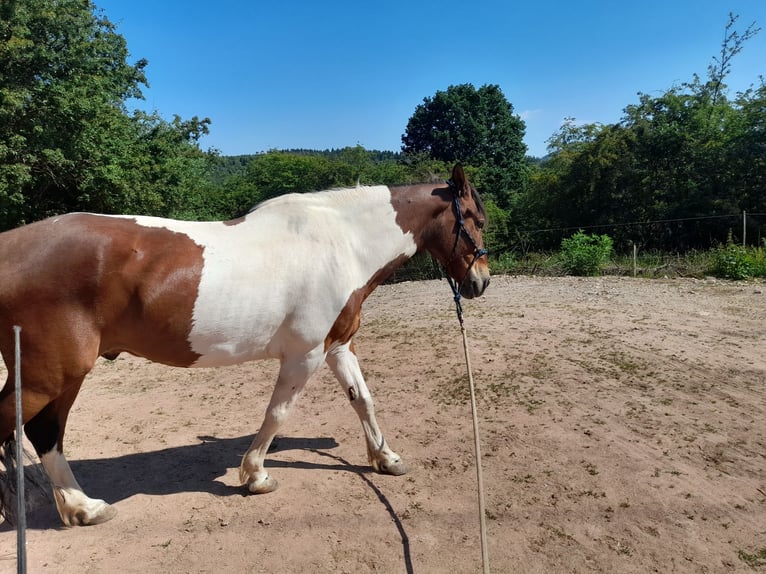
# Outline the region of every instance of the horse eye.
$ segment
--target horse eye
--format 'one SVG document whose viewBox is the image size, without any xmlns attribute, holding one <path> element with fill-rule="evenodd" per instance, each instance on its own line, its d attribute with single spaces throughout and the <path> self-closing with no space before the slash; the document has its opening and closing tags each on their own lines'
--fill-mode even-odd
<svg viewBox="0 0 766 574">
<path fill-rule="evenodd" d="M 485 221 L 483 220 L 479 220 L 478 222 L 477 220 L 477 225 L 478 229 L 482 230 L 483 229 L 485 225 Z"/>
</svg>

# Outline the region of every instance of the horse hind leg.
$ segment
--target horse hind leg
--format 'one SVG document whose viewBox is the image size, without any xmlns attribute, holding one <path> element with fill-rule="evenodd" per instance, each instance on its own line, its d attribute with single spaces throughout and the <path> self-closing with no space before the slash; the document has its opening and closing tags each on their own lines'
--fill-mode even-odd
<svg viewBox="0 0 766 574">
<path fill-rule="evenodd" d="M 28 509 L 40 507 L 50 502 L 49 481 L 40 467 L 29 464 L 25 466 L 23 461 L 16 461 L 16 441 L 22 439 L 16 436 L 16 399 L 14 378 L 9 374 L 4 387 L 0 391 L 0 467 L 0 515 L 13 525 L 16 521 L 17 503 L 16 498 L 18 489 L 17 478 L 17 465 L 24 466 L 25 483 L 25 504 Z M 51 399 L 45 391 L 35 392 L 26 388 L 23 392 L 22 402 L 23 406 L 22 421 L 27 421 L 34 417 Z M 24 449 L 24 455 L 31 463 L 34 457 Z M 14 371 L 12 359 L 6 363 L 10 372 Z"/>
<path fill-rule="evenodd" d="M 68 415 L 82 383 L 84 376 L 68 385 L 66 390 L 56 399 L 51 402 L 25 425 L 25 433 L 32 443 L 50 480 L 57 509 L 62 520 L 66 526 L 93 525 L 108 521 L 116 515 L 116 509 L 102 500 L 88 497 L 76 480 L 63 453 L 63 439 Z"/>
<path fill-rule="evenodd" d="M 328 353 L 326 361 L 347 395 L 351 404 L 358 416 L 362 425 L 365 437 L 369 462 L 375 471 L 383 474 L 400 475 L 407 473 L 407 467 L 399 455 L 389 448 L 376 420 L 373 400 L 360 369 L 356 356 L 348 343 L 334 348 Z"/>
</svg>

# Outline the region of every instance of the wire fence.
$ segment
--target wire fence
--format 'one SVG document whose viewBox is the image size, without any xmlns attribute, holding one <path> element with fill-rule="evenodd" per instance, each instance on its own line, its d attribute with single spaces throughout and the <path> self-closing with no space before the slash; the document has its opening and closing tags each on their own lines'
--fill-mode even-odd
<svg viewBox="0 0 766 574">
<path fill-rule="evenodd" d="M 725 244 L 730 237 L 738 245 L 763 246 L 766 238 L 766 213 L 745 211 L 737 213 L 602 224 L 520 229 L 513 243 L 507 246 L 507 250 L 497 250 L 490 254 L 490 265 L 494 273 L 509 273 L 547 275 L 564 275 L 564 271 L 557 261 L 557 251 L 551 245 L 559 246 L 562 239 L 569 237 L 578 231 L 615 235 L 618 230 L 639 230 L 633 233 L 621 233 L 621 240 L 615 243 L 615 251 L 610 262 L 603 267 L 603 272 L 612 275 L 637 275 L 649 277 L 676 276 L 700 276 L 708 273 L 711 263 L 711 251 Z M 683 249 L 665 250 L 648 246 L 640 239 L 664 226 L 711 221 L 715 220 L 727 223 L 708 236 L 705 246 Z M 387 282 L 395 282 L 445 278 L 444 270 L 427 254 L 422 253 L 417 255 L 395 273 Z M 536 241 L 535 237 L 542 234 L 555 234 L 555 239 L 548 238 L 544 241 Z"/>
<path fill-rule="evenodd" d="M 744 217 L 739 214 L 727 214 L 723 215 L 714 215 L 694 217 L 664 219 L 603 224 L 561 227 L 521 230 L 523 233 L 532 233 L 558 231 L 565 231 L 607 228 L 623 228 L 680 222 L 719 219 L 732 219 Z M 753 216 L 762 216 L 766 214 L 760 213 L 752 213 L 746 215 Z"/>
<path fill-rule="evenodd" d="M 726 243 L 730 236 L 734 242 L 744 245 L 762 246 L 766 235 L 766 213 L 741 211 L 741 213 L 718 214 L 662 219 L 536 228 L 521 228 L 516 231 L 516 245 L 510 247 L 525 252 L 549 249 L 552 244 L 558 245 L 561 240 L 578 231 L 607 234 L 616 239 L 616 246 L 620 249 L 626 250 L 634 245 L 644 246 L 655 249 L 660 245 L 676 243 L 675 247 L 666 251 L 685 251 L 689 249 L 713 248 Z M 702 223 L 716 221 L 724 225 L 698 225 Z M 684 233 L 691 237 L 683 238 Z M 687 224 L 697 224 L 692 227 Z"/>
</svg>

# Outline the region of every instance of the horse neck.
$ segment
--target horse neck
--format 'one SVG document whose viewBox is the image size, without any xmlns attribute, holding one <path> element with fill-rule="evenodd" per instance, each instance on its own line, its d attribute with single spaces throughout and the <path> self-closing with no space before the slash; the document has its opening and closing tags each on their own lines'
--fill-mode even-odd
<svg viewBox="0 0 766 574">
<path fill-rule="evenodd" d="M 350 206 L 358 235 L 354 247 L 356 267 L 365 276 L 364 298 L 409 259 L 424 247 L 428 230 L 434 219 L 448 204 L 433 193 L 434 185 L 414 185 L 390 188 L 382 186 L 371 188 L 358 188 L 355 192 L 361 192 Z"/>
<path fill-rule="evenodd" d="M 397 224 L 406 233 L 411 234 L 419 251 L 427 247 L 428 237 L 437 217 L 451 205 L 447 194 L 448 188 L 441 189 L 437 184 L 418 184 L 391 188 L 391 201 L 395 211 Z"/>
</svg>

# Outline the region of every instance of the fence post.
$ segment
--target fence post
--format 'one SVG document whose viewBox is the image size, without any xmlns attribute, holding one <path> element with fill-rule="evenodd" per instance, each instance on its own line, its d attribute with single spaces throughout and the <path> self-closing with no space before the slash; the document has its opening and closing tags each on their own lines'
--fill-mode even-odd
<svg viewBox="0 0 766 574">
<path fill-rule="evenodd" d="M 23 423 L 21 383 L 21 351 L 20 340 L 21 326 L 13 326 L 15 342 L 15 396 L 16 418 L 16 450 L 15 454 L 17 470 L 17 544 L 17 573 L 26 574 L 26 533 L 25 480 L 23 450 L 23 436 L 22 431 Z"/>
<path fill-rule="evenodd" d="M 637 246 L 635 242 L 633 244 L 633 277 L 637 277 Z"/>
<path fill-rule="evenodd" d="M 747 211 L 743 210 L 743 230 L 742 237 L 743 247 L 746 247 L 746 212 Z"/>
</svg>

